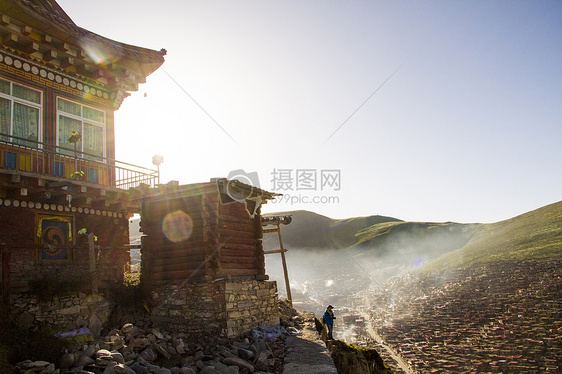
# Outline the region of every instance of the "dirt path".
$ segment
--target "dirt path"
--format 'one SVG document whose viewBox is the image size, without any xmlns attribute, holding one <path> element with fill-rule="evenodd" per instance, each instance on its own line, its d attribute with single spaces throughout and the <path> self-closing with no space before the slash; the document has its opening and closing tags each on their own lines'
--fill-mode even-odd
<svg viewBox="0 0 562 374">
<path fill-rule="evenodd" d="M 403 370 L 406 374 L 415 374 L 416 372 L 412 370 L 404 359 L 391 347 L 385 344 L 383 339 L 376 331 L 373 327 L 368 315 L 366 313 L 362 313 L 364 317 L 367 322 L 367 331 L 372 338 L 384 348 L 396 363 L 402 371 Z"/>
</svg>

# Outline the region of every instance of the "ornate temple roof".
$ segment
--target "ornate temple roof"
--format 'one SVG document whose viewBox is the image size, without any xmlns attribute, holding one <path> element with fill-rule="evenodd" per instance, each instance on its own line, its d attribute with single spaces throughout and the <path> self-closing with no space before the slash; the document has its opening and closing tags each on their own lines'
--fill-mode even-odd
<svg viewBox="0 0 562 374">
<path fill-rule="evenodd" d="M 167 50 L 158 51 L 122 43 L 102 36 L 78 26 L 72 20 L 54 0 L 1 0 L 0 5 L 0 36 L 2 46 L 21 56 L 28 56 L 30 60 L 41 61 L 44 65 L 67 74 L 94 80 L 110 91 L 122 91 L 116 96 L 120 98 L 127 96 L 126 91 L 137 91 L 139 83 L 145 83 L 146 77 L 162 65 Z"/>
</svg>

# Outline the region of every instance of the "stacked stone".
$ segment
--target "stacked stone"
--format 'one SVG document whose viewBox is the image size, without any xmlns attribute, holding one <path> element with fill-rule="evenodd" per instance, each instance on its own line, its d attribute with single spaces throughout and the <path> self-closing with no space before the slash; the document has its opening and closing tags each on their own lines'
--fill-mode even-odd
<svg viewBox="0 0 562 374">
<path fill-rule="evenodd" d="M 270 326 L 279 324 L 279 320 L 277 308 L 277 290 L 275 282 L 271 282 L 251 280 L 230 280 L 222 279 L 211 282 L 197 282 L 178 285 L 169 285 L 152 290 L 155 305 L 152 311 L 152 318 L 154 322 L 167 325 L 177 331 L 208 336 L 218 335 L 224 332 L 229 336 L 238 336 L 256 329 L 264 325 Z"/>
<path fill-rule="evenodd" d="M 108 321 L 114 307 L 114 304 L 101 295 L 93 295 L 80 292 L 65 295 L 55 295 L 46 300 L 41 299 L 41 296 L 28 293 L 14 294 L 11 298 L 12 305 L 11 305 L 14 321 L 18 326 L 28 329 L 38 328 L 43 325 L 62 326 L 69 330 L 74 330 L 87 324 L 96 335 L 101 331 L 102 324 Z"/>
<path fill-rule="evenodd" d="M 182 333 L 171 334 L 155 329 L 144 331 L 131 324 L 126 324 L 119 330 L 115 330 L 99 341 L 91 344 L 77 345 L 75 349 L 63 356 L 58 363 L 28 360 L 15 365 L 20 373 L 57 374 L 69 373 L 84 374 L 190 374 L 236 374 L 257 373 L 268 374 L 281 372 L 284 354 L 284 339 L 274 339 L 269 335 L 256 331 L 253 335 L 234 339 L 209 338 L 206 342 L 201 341 L 189 342 L 189 337 Z"/>
<path fill-rule="evenodd" d="M 226 312 L 227 322 L 228 336 L 234 336 L 253 329 L 262 324 L 271 325 L 279 325 L 277 301 L 277 291 L 276 282 L 250 281 L 245 282 L 229 282 L 225 283 Z"/>
</svg>

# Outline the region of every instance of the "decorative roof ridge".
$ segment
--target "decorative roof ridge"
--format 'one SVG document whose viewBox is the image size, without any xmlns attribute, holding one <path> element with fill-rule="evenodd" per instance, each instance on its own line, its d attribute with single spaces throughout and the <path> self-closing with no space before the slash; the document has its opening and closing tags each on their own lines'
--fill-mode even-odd
<svg viewBox="0 0 562 374">
<path fill-rule="evenodd" d="M 18 0 L 25 6 L 32 9 L 33 12 L 53 21 L 66 30 L 77 39 L 90 38 L 96 42 L 104 45 L 128 56 L 145 61 L 163 63 L 167 52 L 164 48 L 159 51 L 151 49 L 120 42 L 100 35 L 79 26 L 75 24 L 72 20 L 56 2 L 55 0 L 49 0 L 50 5 L 54 7 L 58 13 L 65 15 L 63 17 L 50 11 L 45 7 L 40 6 L 31 0 Z"/>
<path fill-rule="evenodd" d="M 63 14 L 66 17 L 62 17 L 49 11 L 48 9 L 41 7 L 30 0 L 21 0 L 24 4 L 33 8 L 37 12 L 43 13 L 45 15 L 63 24 L 68 27 L 76 28 L 78 26 L 74 22 L 54 0 L 51 0 L 51 5 L 57 8 L 58 12 Z"/>
<path fill-rule="evenodd" d="M 126 52 L 129 56 L 140 57 L 145 57 L 149 59 L 154 62 L 164 62 L 164 57 L 167 53 L 166 49 L 163 48 L 159 51 L 148 48 L 133 45 L 117 41 L 100 35 L 83 28 L 77 26 L 78 31 L 80 32 L 83 37 L 87 37 L 92 39 L 109 47 L 119 50 L 119 52 Z"/>
</svg>

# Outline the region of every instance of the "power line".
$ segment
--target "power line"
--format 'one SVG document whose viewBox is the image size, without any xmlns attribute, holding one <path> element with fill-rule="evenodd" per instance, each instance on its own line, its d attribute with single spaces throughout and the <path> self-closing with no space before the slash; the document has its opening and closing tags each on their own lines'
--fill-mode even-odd
<svg viewBox="0 0 562 374">
<path fill-rule="evenodd" d="M 331 138 L 334 135 L 356 114 L 371 98 L 373 96 L 399 71 L 405 63 L 406 62 L 404 62 L 371 94 L 347 119 L 323 142 L 321 146 L 322 146 L 328 142 Z"/>
<path fill-rule="evenodd" d="M 167 71 L 162 68 L 160 69 L 181 89 L 199 108 L 218 126 L 236 145 L 240 146 L 240 144 L 221 126 L 203 107 L 184 89 Z"/>
<path fill-rule="evenodd" d="M 363 270 L 371 280 L 377 284 L 380 288 L 384 290 L 384 289 L 381 284 L 372 277 L 351 255 L 351 254 L 332 237 L 331 238 L 332 242 L 334 242 L 340 249 L 344 251 L 349 258 L 362 270 Z"/>
</svg>

